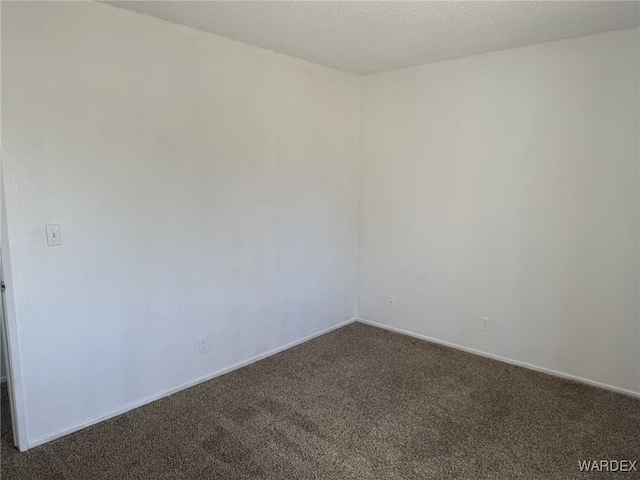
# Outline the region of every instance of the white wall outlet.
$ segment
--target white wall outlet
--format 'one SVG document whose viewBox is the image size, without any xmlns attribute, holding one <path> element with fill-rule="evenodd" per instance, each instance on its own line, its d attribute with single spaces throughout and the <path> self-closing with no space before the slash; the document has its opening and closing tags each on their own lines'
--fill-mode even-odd
<svg viewBox="0 0 640 480">
<path fill-rule="evenodd" d="M 208 352 L 209 348 L 208 340 L 208 336 L 202 336 L 198 338 L 199 353 L 202 354 Z"/>
<path fill-rule="evenodd" d="M 388 296 L 387 303 L 387 307 L 390 309 L 395 309 L 395 297 L 393 296 Z"/>
<path fill-rule="evenodd" d="M 490 319 L 486 317 L 481 317 L 481 330 L 484 332 L 489 333 L 490 331 Z"/>
<path fill-rule="evenodd" d="M 49 224 L 45 225 L 47 244 L 49 246 L 56 246 L 62 244 L 61 233 L 61 228 L 59 224 Z"/>
</svg>

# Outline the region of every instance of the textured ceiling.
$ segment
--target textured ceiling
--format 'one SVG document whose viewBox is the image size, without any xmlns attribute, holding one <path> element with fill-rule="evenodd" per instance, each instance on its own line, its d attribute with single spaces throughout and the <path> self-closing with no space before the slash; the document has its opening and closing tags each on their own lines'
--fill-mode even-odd
<svg viewBox="0 0 640 480">
<path fill-rule="evenodd" d="M 640 2 L 596 1 L 579 2 L 571 1 L 454 2 L 425 1 L 419 2 L 385 1 L 110 1 L 105 3 L 192 27 L 345 71 L 364 74 L 554 40 L 637 26 L 640 22 Z"/>
</svg>

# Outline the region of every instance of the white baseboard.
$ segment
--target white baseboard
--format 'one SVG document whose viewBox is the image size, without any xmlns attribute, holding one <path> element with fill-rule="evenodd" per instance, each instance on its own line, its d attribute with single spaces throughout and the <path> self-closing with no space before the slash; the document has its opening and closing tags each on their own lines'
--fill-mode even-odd
<svg viewBox="0 0 640 480">
<path fill-rule="evenodd" d="M 96 424 L 173 394 L 243 367 L 301 344 L 332 331 L 340 328 L 355 322 L 356 317 L 332 326 L 315 333 L 235 364 L 212 373 L 198 378 L 157 394 L 151 396 L 106 413 L 97 416 L 69 427 L 62 429 L 50 434 L 28 441 L 28 448 L 30 449 Z"/>
<path fill-rule="evenodd" d="M 640 398 L 640 392 L 636 392 L 617 387 L 581 377 L 558 371 L 549 369 L 524 362 L 509 358 L 489 353 L 472 348 L 463 346 L 450 342 L 405 330 L 374 321 L 358 317 L 357 322 L 402 334 L 470 353 L 496 360 L 505 363 L 525 368 L 558 377 L 575 381 L 608 390 L 638 398 Z"/>
</svg>

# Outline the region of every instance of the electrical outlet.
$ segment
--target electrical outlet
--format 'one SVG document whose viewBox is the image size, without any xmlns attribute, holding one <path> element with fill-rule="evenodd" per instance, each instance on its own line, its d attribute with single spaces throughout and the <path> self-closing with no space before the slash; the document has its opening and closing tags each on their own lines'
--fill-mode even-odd
<svg viewBox="0 0 640 480">
<path fill-rule="evenodd" d="M 393 296 L 388 296 L 387 307 L 390 309 L 395 309 L 395 297 Z"/>
<path fill-rule="evenodd" d="M 199 339 L 199 353 L 202 354 L 206 353 L 209 349 L 208 344 L 208 336 L 201 336 Z"/>
<path fill-rule="evenodd" d="M 486 317 L 481 317 L 481 330 L 484 332 L 489 333 L 490 331 L 490 319 Z"/>
</svg>

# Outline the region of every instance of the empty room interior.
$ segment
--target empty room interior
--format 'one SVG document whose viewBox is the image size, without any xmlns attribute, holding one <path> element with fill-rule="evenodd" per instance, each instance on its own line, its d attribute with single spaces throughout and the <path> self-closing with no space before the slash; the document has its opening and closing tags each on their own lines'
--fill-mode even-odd
<svg viewBox="0 0 640 480">
<path fill-rule="evenodd" d="M 2 291 L 1 475 L 3 480 L 226 479 L 556 479 L 640 477 L 640 1 L 1 1 L 1 127 L 0 240 Z"/>
</svg>

